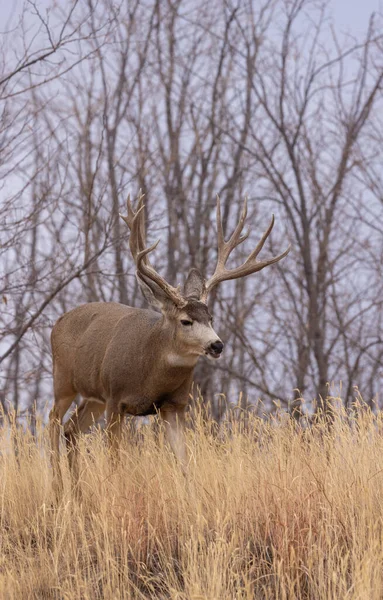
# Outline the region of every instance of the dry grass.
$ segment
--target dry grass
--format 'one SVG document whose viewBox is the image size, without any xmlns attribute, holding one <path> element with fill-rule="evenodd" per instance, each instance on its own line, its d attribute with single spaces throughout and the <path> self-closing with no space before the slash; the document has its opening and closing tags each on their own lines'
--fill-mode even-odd
<svg viewBox="0 0 383 600">
<path fill-rule="evenodd" d="M 200 422 L 187 438 L 192 456 L 188 480 L 184 478 L 167 449 L 147 426 L 138 441 L 124 443 L 121 464 L 116 472 L 112 472 L 101 433 L 83 437 L 81 443 L 82 503 L 72 498 L 66 469 L 66 493 L 59 507 L 52 506 L 51 481 L 46 431 L 38 431 L 38 445 L 30 435 L 13 428 L 1 432 L 1 511 L 0 597 L 8 599 L 161 599 L 193 600 L 258 599 L 381 599 L 383 595 L 383 420 L 364 409 L 351 422 L 338 415 L 331 431 L 321 424 L 304 433 L 283 417 L 267 422 L 252 418 L 245 433 L 238 429 L 218 441 Z"/>
</svg>

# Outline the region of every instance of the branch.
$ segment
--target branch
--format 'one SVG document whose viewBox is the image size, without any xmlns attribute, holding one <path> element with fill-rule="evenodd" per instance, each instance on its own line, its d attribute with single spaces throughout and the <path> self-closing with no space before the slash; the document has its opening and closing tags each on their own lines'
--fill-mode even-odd
<svg viewBox="0 0 383 600">
<path fill-rule="evenodd" d="M 80 267 L 69 277 L 60 283 L 48 297 L 42 303 L 38 309 L 30 318 L 21 330 L 15 340 L 4 354 L 0 358 L 0 364 L 11 354 L 29 329 L 44 310 L 57 295 L 61 291 L 70 283 L 81 275 L 103 252 L 106 247 L 106 240 L 103 247 L 86 262 Z"/>
</svg>

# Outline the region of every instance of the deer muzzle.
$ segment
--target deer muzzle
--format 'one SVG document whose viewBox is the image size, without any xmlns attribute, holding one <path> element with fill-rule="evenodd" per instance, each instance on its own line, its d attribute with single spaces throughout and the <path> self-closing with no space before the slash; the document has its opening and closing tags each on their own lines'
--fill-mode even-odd
<svg viewBox="0 0 383 600">
<path fill-rule="evenodd" d="M 206 350 L 206 353 L 214 358 L 219 358 L 223 350 L 224 346 L 224 345 L 221 340 L 216 340 L 210 344 Z"/>
</svg>

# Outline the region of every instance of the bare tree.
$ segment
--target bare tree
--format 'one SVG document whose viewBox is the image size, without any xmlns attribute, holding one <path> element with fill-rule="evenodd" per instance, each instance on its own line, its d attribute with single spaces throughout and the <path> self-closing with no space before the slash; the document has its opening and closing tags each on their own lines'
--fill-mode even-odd
<svg viewBox="0 0 383 600">
<path fill-rule="evenodd" d="M 207 277 L 216 258 L 212 245 L 216 193 L 221 196 L 223 228 L 226 236 L 238 219 L 243 198 L 247 195 L 252 229 L 266 228 L 270 211 L 277 215 L 277 238 L 289 236 L 294 249 L 281 268 L 254 280 L 233 281 L 209 299 L 227 347 L 217 370 L 203 364 L 196 373 L 196 381 L 216 420 L 222 419 L 228 402 L 239 403 L 243 409 L 261 400 L 266 411 L 281 403 L 298 419 L 303 412 L 302 399 L 328 410 L 333 386 L 341 385 L 345 404 L 352 402 L 356 384 L 369 400 L 377 402 L 382 368 L 382 253 L 381 104 L 382 70 L 379 14 L 373 18 L 363 39 L 340 38 L 329 25 L 329 5 L 308 0 L 286 0 L 192 2 L 188 0 L 88 2 L 74 4 L 68 13 L 52 10 L 47 19 L 34 3 L 16 31 L 24 41 L 14 62 L 2 73 L 0 150 L 2 302 L 0 352 L 2 359 L 4 388 L 1 399 L 27 408 L 49 392 L 50 367 L 47 338 L 56 316 L 85 301 L 102 300 L 142 305 L 131 262 L 125 253 L 126 237 L 117 217 L 128 192 L 147 194 L 150 233 L 166 241 L 166 250 L 156 255 L 156 266 L 173 285 L 189 267 L 198 266 Z M 32 39 L 28 24 L 33 12 L 42 36 Z M 232 259 L 240 264 L 247 252 L 247 246 Z M 265 253 L 276 253 L 272 234 Z"/>
</svg>

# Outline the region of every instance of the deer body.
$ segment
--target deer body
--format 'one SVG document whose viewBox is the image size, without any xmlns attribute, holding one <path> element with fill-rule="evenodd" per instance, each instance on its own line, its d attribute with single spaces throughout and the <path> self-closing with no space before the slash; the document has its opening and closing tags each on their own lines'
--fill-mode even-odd
<svg viewBox="0 0 383 600">
<path fill-rule="evenodd" d="M 162 315 L 150 310 L 133 308 L 117 303 L 91 303 L 76 308 L 59 319 L 52 332 L 52 350 L 55 370 L 66 374 L 66 381 L 60 380 L 59 385 L 67 395 L 78 394 L 85 398 L 95 397 L 106 404 L 109 400 L 113 412 L 117 414 L 124 413 L 139 416 L 154 414 L 167 403 L 171 405 L 173 397 L 190 377 L 200 354 L 182 354 L 182 348 L 177 348 L 174 330 Z M 187 404 L 187 393 L 184 399 L 177 397 L 177 403 Z M 61 390 L 56 388 L 56 393 L 60 395 Z"/>
<path fill-rule="evenodd" d="M 248 275 L 281 260 L 290 249 L 271 259 L 258 262 L 257 257 L 273 227 L 273 220 L 255 248 L 241 266 L 228 270 L 225 266 L 231 251 L 246 239 L 249 234 L 242 234 L 247 210 L 245 202 L 238 224 L 229 240 L 225 241 L 222 228 L 219 199 L 217 205 L 218 258 L 216 270 L 207 283 L 197 268 L 191 270 L 182 289 L 173 287 L 163 279 L 150 263 L 148 256 L 157 246 L 146 247 L 143 197 L 140 196 L 137 211 L 133 210 L 129 198 L 127 203 L 128 215 L 123 218 L 130 230 L 130 247 L 136 266 L 137 279 L 145 297 L 156 310 L 138 309 L 115 303 L 90 303 L 74 309 L 61 317 L 52 330 L 53 373 L 55 402 L 50 414 L 50 434 L 55 488 L 57 495 L 63 489 L 59 457 L 59 445 L 62 419 L 78 394 L 84 399 L 64 428 L 70 466 L 74 483 L 78 480 L 77 462 L 76 458 L 78 434 L 85 431 L 106 411 L 108 433 L 111 446 L 117 450 L 120 436 L 123 414 L 142 416 L 158 413 L 163 420 L 167 439 L 176 456 L 185 469 L 187 461 L 184 433 L 185 409 L 187 405 L 195 366 L 200 356 L 205 355 L 217 359 L 223 350 L 223 344 L 212 327 L 212 319 L 207 306 L 207 297 L 211 290 L 222 281 Z"/>
</svg>

